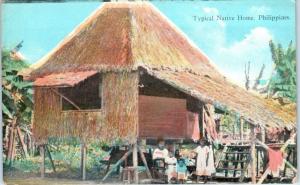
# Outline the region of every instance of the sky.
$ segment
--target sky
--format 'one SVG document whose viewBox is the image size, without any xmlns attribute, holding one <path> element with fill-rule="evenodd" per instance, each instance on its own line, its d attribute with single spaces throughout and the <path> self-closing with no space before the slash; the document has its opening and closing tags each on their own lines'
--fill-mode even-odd
<svg viewBox="0 0 300 185">
<path fill-rule="evenodd" d="M 286 48 L 290 41 L 295 42 L 295 0 L 229 0 L 225 1 L 153 1 L 152 3 L 176 25 L 181 30 L 209 57 L 219 70 L 230 79 L 238 84 L 243 84 L 245 80 L 244 70 L 246 62 L 250 61 L 250 80 L 254 80 L 258 74 L 263 64 L 267 65 L 266 66 L 263 78 L 268 79 L 271 75 L 273 64 L 268 43 L 272 38 L 276 43 L 280 43 Z M 102 4 L 99 2 L 69 2 L 67 3 L 7 3 L 3 5 L 2 26 L 2 46 L 6 48 L 11 48 L 17 45 L 20 41 L 24 41 L 23 46 L 20 51 L 30 63 L 34 63 L 50 51 L 69 33 L 89 15 Z M 258 15 L 284 16 L 289 18 L 287 19 L 274 21 L 268 20 L 259 20 Z M 194 18 L 208 17 L 214 16 L 214 21 L 198 21 Z M 255 20 L 237 20 L 237 16 L 249 17 L 253 17 Z M 226 20 L 225 17 L 234 17 L 236 20 Z M 216 20 L 217 16 L 223 17 L 223 20 Z"/>
</svg>

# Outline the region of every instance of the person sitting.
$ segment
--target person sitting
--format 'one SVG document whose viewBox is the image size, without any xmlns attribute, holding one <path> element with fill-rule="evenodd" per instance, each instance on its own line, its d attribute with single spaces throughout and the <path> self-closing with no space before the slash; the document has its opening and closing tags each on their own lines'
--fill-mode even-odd
<svg viewBox="0 0 300 185">
<path fill-rule="evenodd" d="M 182 184 L 183 183 L 187 180 L 187 167 L 185 163 L 185 160 L 182 158 L 180 158 L 177 163 L 176 167 L 177 177 L 178 182 Z"/>
<path fill-rule="evenodd" d="M 153 174 L 155 177 L 162 178 L 166 173 L 166 161 L 168 157 L 169 153 L 169 151 L 165 148 L 165 144 L 164 140 L 160 138 L 159 140 L 158 138 L 158 147 L 154 149 L 152 156 L 154 169 Z"/>
<path fill-rule="evenodd" d="M 176 168 L 177 160 L 172 152 L 170 152 L 168 157 L 165 162 L 166 162 L 167 166 L 167 170 L 166 173 L 167 171 L 168 181 L 169 183 L 173 183 L 176 182 L 177 177 Z"/>
<path fill-rule="evenodd" d="M 165 148 L 165 141 L 162 139 L 158 139 L 158 147 L 154 149 L 153 154 L 153 160 L 157 159 L 161 159 L 165 160 L 168 156 L 169 155 L 169 151 Z"/>
</svg>

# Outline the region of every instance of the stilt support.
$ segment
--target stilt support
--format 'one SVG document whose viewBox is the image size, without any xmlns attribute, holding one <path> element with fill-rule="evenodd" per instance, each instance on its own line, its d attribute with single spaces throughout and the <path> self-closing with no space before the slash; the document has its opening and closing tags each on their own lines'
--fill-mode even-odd
<svg viewBox="0 0 300 185">
<path fill-rule="evenodd" d="M 256 158 L 255 143 L 256 145 L 255 139 L 256 141 L 256 136 L 254 131 L 255 127 L 253 125 L 251 129 L 251 134 L 252 138 L 251 141 L 251 178 L 252 184 L 256 184 Z"/>
<path fill-rule="evenodd" d="M 81 174 L 82 180 L 86 180 L 86 145 L 85 143 L 81 143 L 81 169 L 80 167 L 81 171 Z"/>
<path fill-rule="evenodd" d="M 146 169 L 146 171 L 148 178 L 152 179 L 151 173 L 148 166 L 145 156 L 143 152 L 140 148 L 141 147 L 138 147 L 140 155 L 141 158 L 143 162 Z"/>
<path fill-rule="evenodd" d="M 265 179 L 270 172 L 270 168 L 268 167 L 263 174 L 259 180 L 257 184 L 262 184 Z M 294 134 L 289 138 L 291 139 L 287 140 L 281 148 L 282 149 L 280 149 L 283 153 L 284 151 L 290 142 L 295 139 L 296 134 Z M 288 166 L 297 174 L 297 169 L 290 164 L 286 159 L 283 159 L 284 163 Z M 268 150 L 269 148 L 266 144 L 258 140 L 256 140 L 257 143 L 261 145 L 264 149 Z"/>
<path fill-rule="evenodd" d="M 135 170 L 134 171 L 134 182 L 137 184 L 139 180 L 138 173 L 138 147 L 136 142 L 134 145 L 133 143 L 133 166 Z"/>
<path fill-rule="evenodd" d="M 123 156 L 117 163 L 112 166 L 112 167 L 106 174 L 103 178 L 102 181 L 105 181 L 113 171 L 113 170 L 119 166 L 126 158 L 127 160 L 127 157 L 131 154 L 133 150 L 132 149 L 128 149 L 130 150 L 126 152 Z"/>
<path fill-rule="evenodd" d="M 45 145 L 43 144 L 44 145 L 40 145 L 39 149 L 40 147 L 41 162 L 40 168 L 41 178 L 44 178 L 45 176 Z"/>
<path fill-rule="evenodd" d="M 47 145 L 46 144 L 45 149 L 46 151 L 50 161 L 51 165 L 53 169 L 53 172 L 56 172 L 55 166 L 53 160 L 49 149 Z"/>
</svg>

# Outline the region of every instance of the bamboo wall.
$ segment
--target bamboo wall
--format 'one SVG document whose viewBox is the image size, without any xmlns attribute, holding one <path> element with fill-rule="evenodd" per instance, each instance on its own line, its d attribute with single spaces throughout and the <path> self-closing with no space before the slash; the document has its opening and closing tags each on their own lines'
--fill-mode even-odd
<svg viewBox="0 0 300 185">
<path fill-rule="evenodd" d="M 120 73 L 114 73 L 113 72 L 103 74 L 102 89 L 102 107 L 100 111 L 89 110 L 79 111 L 61 111 L 61 97 L 48 88 L 35 87 L 34 91 L 34 114 L 33 131 L 35 138 L 38 143 L 43 143 L 47 142 L 48 137 L 67 137 L 71 136 L 75 137 L 79 137 L 83 140 L 97 139 L 107 141 L 113 141 L 118 138 L 131 142 L 134 142 L 137 133 L 138 111 L 138 76 L 137 72 L 129 73 L 124 72 Z"/>
</svg>

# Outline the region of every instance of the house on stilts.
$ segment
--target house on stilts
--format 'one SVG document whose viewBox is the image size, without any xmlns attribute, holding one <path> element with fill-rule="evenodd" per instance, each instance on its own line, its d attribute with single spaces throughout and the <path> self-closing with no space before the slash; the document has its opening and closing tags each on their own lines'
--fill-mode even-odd
<svg viewBox="0 0 300 185">
<path fill-rule="evenodd" d="M 137 140 L 144 139 L 162 137 L 169 139 L 182 139 L 191 138 L 195 121 L 199 124 L 201 137 L 203 137 L 205 124 L 203 120 L 213 119 L 213 108 L 220 111 L 231 111 L 239 114 L 242 121 L 251 125 L 253 136 L 249 142 L 249 153 L 254 157 L 256 141 L 255 128 L 259 127 L 262 134 L 268 128 L 284 128 L 292 131 L 296 126 L 296 114 L 294 110 L 287 110 L 275 102 L 256 95 L 232 83 L 223 76 L 204 53 L 198 48 L 174 25 L 150 3 L 140 2 L 136 3 L 105 3 L 85 20 L 49 53 L 38 62 L 31 66 L 27 79 L 34 82 L 34 108 L 33 131 L 35 139 L 42 146 L 46 143 L 49 137 L 78 137 L 85 143 L 96 139 L 110 141 L 118 138 L 129 143 L 132 147 L 133 159 L 137 158 Z M 248 163 L 255 174 L 257 163 L 253 160 Z M 252 176 L 252 181 L 256 182 L 256 174 Z M 263 138 L 258 142 L 264 142 Z"/>
</svg>

